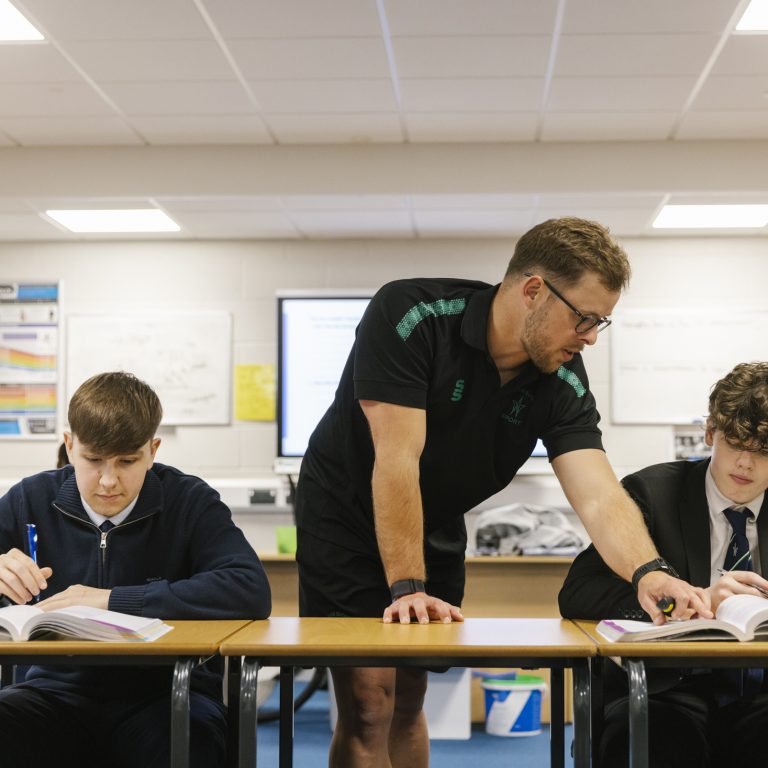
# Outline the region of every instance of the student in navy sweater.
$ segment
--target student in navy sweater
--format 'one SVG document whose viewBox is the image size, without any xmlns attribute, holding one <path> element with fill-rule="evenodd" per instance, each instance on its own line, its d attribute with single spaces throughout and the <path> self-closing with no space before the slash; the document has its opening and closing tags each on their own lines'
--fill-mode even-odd
<svg viewBox="0 0 768 768">
<path fill-rule="evenodd" d="M 78 604 L 162 619 L 265 619 L 271 611 L 270 588 L 261 563 L 215 490 L 199 479 L 153 461 L 161 441 L 155 436 L 163 412 L 155 391 L 129 373 L 99 373 L 81 385 L 70 401 L 65 441 L 71 465 L 25 478 L 0 500 L 0 593 L 14 603 L 23 604 L 38 598 L 43 611 Z M 171 669 L 164 667 L 79 667 L 33 666 L 22 683 L 0 689 L 0 757 L 3 767 L 60 764 L 62 754 L 84 766 L 98 762 L 112 766 L 168 766 L 169 757 Z M 224 765 L 226 734 L 220 659 L 196 667 L 191 680 L 191 765 L 209 768 Z M 36 524 L 38 537 L 37 564 L 29 557 L 25 534 L 28 522 Z"/>
</svg>

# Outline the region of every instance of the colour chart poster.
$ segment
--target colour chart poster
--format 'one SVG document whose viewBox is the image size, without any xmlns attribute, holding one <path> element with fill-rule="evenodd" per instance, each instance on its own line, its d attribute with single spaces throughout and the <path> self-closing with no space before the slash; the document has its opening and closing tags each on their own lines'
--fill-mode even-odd
<svg viewBox="0 0 768 768">
<path fill-rule="evenodd" d="M 0 282 L 0 438 L 20 438 L 53 437 L 56 433 L 59 292 L 57 283 L 22 283 Z"/>
</svg>

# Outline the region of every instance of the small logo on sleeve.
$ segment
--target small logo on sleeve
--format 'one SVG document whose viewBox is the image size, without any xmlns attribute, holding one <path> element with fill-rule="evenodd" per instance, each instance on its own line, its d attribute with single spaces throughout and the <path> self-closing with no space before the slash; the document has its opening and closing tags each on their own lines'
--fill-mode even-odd
<svg viewBox="0 0 768 768">
<path fill-rule="evenodd" d="M 464 379 L 458 379 L 456 381 L 451 399 L 453 402 L 457 402 L 461 400 L 463 396 L 464 389 L 465 383 Z"/>
</svg>

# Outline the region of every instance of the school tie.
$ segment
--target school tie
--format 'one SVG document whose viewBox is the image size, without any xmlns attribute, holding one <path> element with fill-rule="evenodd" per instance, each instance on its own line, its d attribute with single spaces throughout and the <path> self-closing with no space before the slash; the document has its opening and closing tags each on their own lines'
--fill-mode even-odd
<svg viewBox="0 0 768 768">
<path fill-rule="evenodd" d="M 116 526 L 109 520 L 105 520 L 99 527 L 102 533 L 107 533 L 112 530 Z"/>
<path fill-rule="evenodd" d="M 742 512 L 729 508 L 722 511 L 732 527 L 732 535 L 729 542 L 723 567 L 725 571 L 737 570 L 752 571 L 753 567 L 746 531 L 747 520 L 754 517 L 751 511 L 746 508 Z"/>
<path fill-rule="evenodd" d="M 753 565 L 746 533 L 746 527 L 748 520 L 753 519 L 754 515 L 748 508 L 738 511 L 732 508 L 722 510 L 731 526 L 733 532 L 729 542 L 723 567 L 727 571 L 735 570 L 752 571 Z M 722 670 L 723 676 L 735 694 L 721 697 L 721 703 L 725 704 L 740 698 L 753 699 L 760 691 L 764 677 L 764 670 L 760 668 L 745 668 L 740 670 Z"/>
</svg>

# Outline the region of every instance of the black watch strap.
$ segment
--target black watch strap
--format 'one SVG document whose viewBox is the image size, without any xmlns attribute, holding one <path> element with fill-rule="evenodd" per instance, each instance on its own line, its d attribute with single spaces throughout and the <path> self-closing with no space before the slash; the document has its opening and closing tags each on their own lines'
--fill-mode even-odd
<svg viewBox="0 0 768 768">
<path fill-rule="evenodd" d="M 425 585 L 423 581 L 416 579 L 403 579 L 397 581 L 390 585 L 390 590 L 392 602 L 393 602 L 406 595 L 418 592 L 425 592 Z"/>
<path fill-rule="evenodd" d="M 640 579 L 647 574 L 654 571 L 663 571 L 676 578 L 680 577 L 674 568 L 662 558 L 656 558 L 637 568 L 632 577 L 632 582 L 633 588 L 637 591 Z"/>
</svg>

